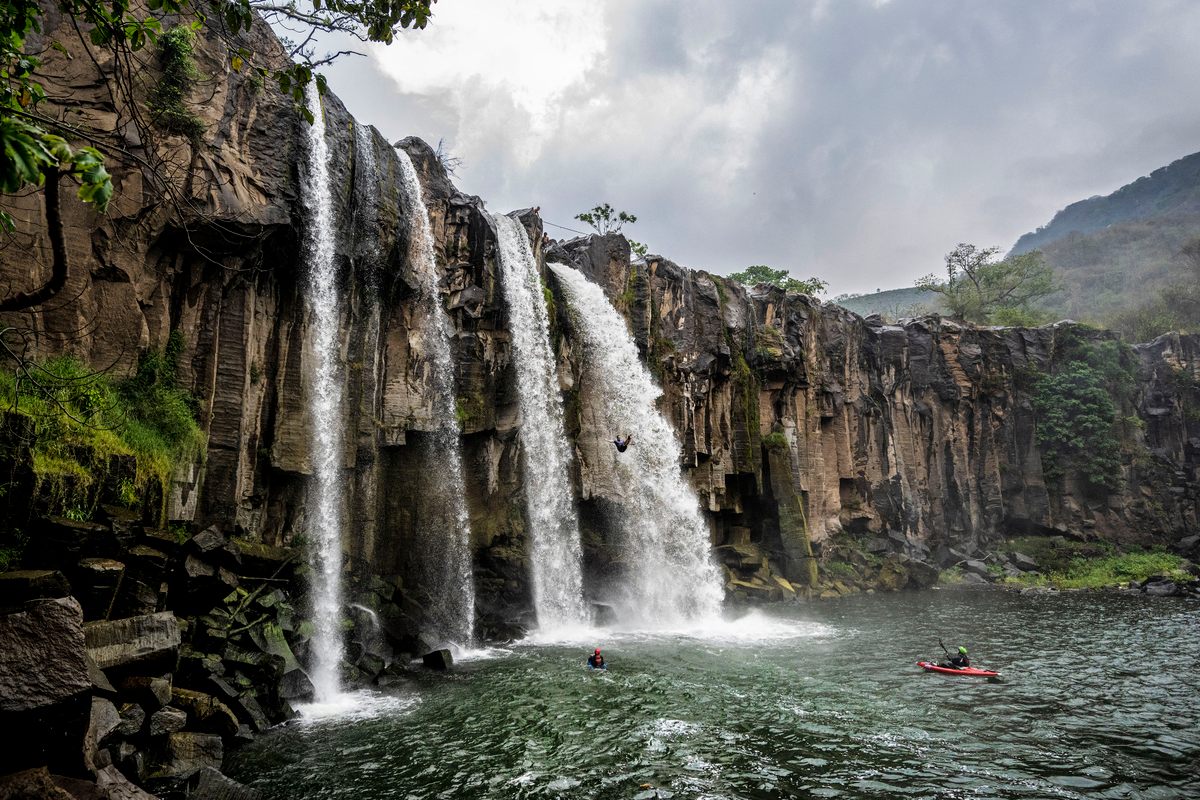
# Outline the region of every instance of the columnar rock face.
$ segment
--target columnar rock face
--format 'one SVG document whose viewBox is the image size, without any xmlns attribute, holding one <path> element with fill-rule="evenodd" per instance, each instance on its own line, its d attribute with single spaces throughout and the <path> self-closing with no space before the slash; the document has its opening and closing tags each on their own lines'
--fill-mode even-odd
<svg viewBox="0 0 1200 800">
<path fill-rule="evenodd" d="M 1063 481 L 1045 479 L 1033 400 L 1037 375 L 1050 371 L 1066 337 L 1104 342 L 1110 335 L 1065 324 L 1034 329 L 975 328 L 932 317 L 892 326 L 861 318 L 835 306 L 766 287 L 749 291 L 720 277 L 685 269 L 657 256 L 631 264 L 623 238 L 584 238 L 555 246 L 547 258 L 573 263 L 605 288 L 612 302 L 624 311 L 646 357 L 663 381 L 666 408 L 684 439 L 683 460 L 712 519 L 718 544 L 736 541 L 735 528 L 749 527 L 793 564 L 790 577 L 800 580 L 798 538 L 818 543 L 834 535 L 883 536 L 935 550 L 940 544 L 967 550 L 1009 534 L 1060 533 L 1130 541 L 1173 541 L 1197 525 L 1197 473 L 1200 457 L 1200 338 L 1172 334 L 1133 349 L 1136 380 L 1128 401 L 1120 410 L 1124 467 L 1113 492 L 1099 492 L 1068 474 Z M 605 478 L 586 469 L 593 456 L 580 447 L 582 497 L 607 497 Z M 776 473 L 782 469 L 800 497 L 803 514 L 792 512 Z M 569 342 L 570 317 L 559 315 L 567 337 L 562 349 L 567 374 L 578 374 Z"/>
<path fill-rule="evenodd" d="M 631 264 L 627 242 L 617 235 L 555 244 L 548 257 L 574 264 L 602 286 L 622 313 L 664 390 L 663 409 L 684 441 L 680 458 L 711 522 L 714 544 L 760 545 L 795 582 L 808 583 L 812 548 L 842 532 L 936 549 L 941 544 L 964 548 L 1014 532 L 1062 532 L 1127 539 L 1175 538 L 1197 525 L 1197 467 L 1200 460 L 1200 340 L 1171 335 L 1137 348 L 1138 382 L 1126 409 L 1125 466 L 1116 491 L 1099 496 L 1080 484 L 1045 479 L 1028 376 L 1052 365 L 1062 329 L 977 329 L 934 318 L 887 326 L 802 296 L 755 290 L 654 257 Z M 173 330 L 184 336 L 183 381 L 198 399 L 209 448 L 204 462 L 180 466 L 169 495 L 169 518 L 237 526 L 244 537 L 269 545 L 291 544 L 305 532 L 304 498 L 311 470 L 303 371 L 310 366 L 302 286 L 301 120 L 287 98 L 235 71 L 216 44 L 200 42 L 196 51 L 214 97 L 189 99 L 207 128 L 198 143 L 161 133 L 146 141 L 103 87 L 109 62 L 45 51 L 46 66 L 78 114 L 111 140 L 163 164 L 158 172 L 113 162 L 117 196 L 107 217 L 68 201 L 69 303 L 5 320 L 29 329 L 34 352 L 44 356 L 70 351 L 92 364 L 130 372 L 141 349 L 162 348 Z M 420 534 L 417 500 L 428 477 L 423 454 L 433 428 L 423 314 L 413 298 L 419 282 L 407 257 L 407 213 L 394 150 L 375 129 L 362 129 L 332 94 L 324 106 L 346 320 L 342 360 L 347 393 L 344 464 L 350 519 L 344 542 L 354 569 L 411 583 L 409 551 Z M 428 145 L 410 138 L 401 142 L 420 172 L 435 237 L 443 298 L 455 324 L 454 351 L 483 630 L 496 632 L 529 605 L 518 405 L 492 222 L 480 200 L 454 188 Z M 585 401 L 570 313 L 556 293 L 555 339 L 575 452 L 575 475 L 589 564 L 594 574 L 605 570 L 605 519 L 618 501 L 604 471 Z M 38 282 L 48 249 L 38 194 L 12 200 L 24 247 L 0 251 L 0 284 L 23 287 Z M 244 35 L 246 48 L 282 62 L 286 55 L 264 24 Z M 51 12 L 44 35 L 88 48 Z M 523 218 L 543 264 L 541 220 L 527 212 Z"/>
</svg>

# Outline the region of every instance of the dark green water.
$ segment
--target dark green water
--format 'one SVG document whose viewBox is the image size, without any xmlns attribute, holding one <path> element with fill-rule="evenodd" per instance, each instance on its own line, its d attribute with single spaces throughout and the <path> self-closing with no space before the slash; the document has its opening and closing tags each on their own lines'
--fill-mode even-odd
<svg viewBox="0 0 1200 800">
<path fill-rule="evenodd" d="M 993 798 L 1200 798 L 1200 605 L 1192 600 L 1094 594 L 1029 597 L 997 592 L 947 591 L 859 598 L 771 612 L 771 617 L 726 626 L 708 636 L 611 634 L 600 641 L 612 666 L 606 674 L 583 670 L 584 644 L 515 645 L 495 657 L 460 664 L 447 676 L 414 672 L 411 684 L 392 698 L 370 700 L 362 714 L 286 725 L 230 758 L 230 774 L 263 790 L 268 798 L 653 798 L 902 797 Z M 977 665 L 1002 670 L 1003 683 L 920 673 L 914 660 L 938 655 L 936 636 L 969 645 Z"/>
</svg>

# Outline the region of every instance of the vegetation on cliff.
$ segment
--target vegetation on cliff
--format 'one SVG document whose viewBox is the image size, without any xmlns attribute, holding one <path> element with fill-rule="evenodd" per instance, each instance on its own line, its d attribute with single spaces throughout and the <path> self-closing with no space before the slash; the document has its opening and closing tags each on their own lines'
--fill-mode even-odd
<svg viewBox="0 0 1200 800">
<path fill-rule="evenodd" d="M 5 423 L 28 448 L 35 483 L 34 493 L 47 512 L 87 520 L 101 497 L 100 487 L 115 479 L 117 500 L 128 507 L 138 507 L 146 496 L 165 490 L 178 464 L 200 457 L 206 439 L 195 418 L 193 398 L 176 385 L 176 374 L 183 343 L 178 333 L 174 333 L 165 351 L 144 353 L 134 376 L 120 381 L 105 373 L 91 371 L 71 357 L 58 357 L 39 364 L 28 364 L 17 372 L 0 371 L 0 410 L 8 413 Z M 133 470 L 122 469 L 122 462 L 132 463 Z"/>
<path fill-rule="evenodd" d="M 1001 583 L 1013 586 L 1047 586 L 1059 589 L 1093 589 L 1112 588 L 1135 581 L 1139 583 L 1156 576 L 1177 581 L 1187 581 L 1193 578 L 1186 570 L 1186 559 L 1161 549 L 1123 551 L 1108 542 L 1076 542 L 1057 537 L 1024 537 L 1006 542 L 1007 550 L 1026 553 L 1036 560 L 1041 567 L 1040 571 L 1004 576 Z"/>
<path fill-rule="evenodd" d="M 1043 471 L 1049 480 L 1058 481 L 1069 473 L 1076 473 L 1095 489 L 1114 490 L 1120 485 L 1122 475 L 1121 440 L 1117 428 L 1119 413 L 1112 391 L 1125 392 L 1134 379 L 1130 357 L 1126 349 L 1116 341 L 1084 341 L 1073 328 L 1065 328 L 1057 339 L 1053 371 L 1038 378 L 1033 403 L 1037 418 L 1037 439 L 1041 446 Z"/>
<path fill-rule="evenodd" d="M 999 260 L 995 257 L 1001 252 L 997 247 L 979 248 L 971 244 L 961 243 L 945 257 L 947 278 L 943 281 L 932 273 L 916 281 L 916 288 L 940 295 L 943 303 L 952 317 L 980 324 L 1027 325 L 1045 321 L 1033 308 L 1037 301 L 1054 291 L 1055 285 L 1052 271 L 1038 250 Z"/>
<path fill-rule="evenodd" d="M 811 277 L 806 280 L 793 278 L 787 270 L 774 268 L 767 265 L 753 265 L 740 272 L 731 273 L 728 278 L 749 287 L 764 284 L 782 289 L 786 292 L 794 292 L 814 296 L 824 293 L 828 285 L 826 281 L 816 277 Z"/>
</svg>

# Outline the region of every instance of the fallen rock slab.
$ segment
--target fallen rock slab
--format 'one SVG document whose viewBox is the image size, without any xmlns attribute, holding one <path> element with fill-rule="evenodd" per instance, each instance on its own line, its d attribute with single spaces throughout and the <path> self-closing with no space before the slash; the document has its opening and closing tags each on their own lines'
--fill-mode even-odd
<svg viewBox="0 0 1200 800">
<path fill-rule="evenodd" d="M 203 767 L 196 775 L 196 786 L 188 794 L 189 800 L 260 800 L 262 794 L 257 790 L 243 785 L 226 776 L 219 771 L 210 767 Z"/>
<path fill-rule="evenodd" d="M 92 622 L 83 627 L 88 653 L 101 669 L 155 661 L 173 662 L 181 642 L 181 635 L 177 619 L 172 612 L 161 612 L 123 619 Z"/>
<path fill-rule="evenodd" d="M 53 704 L 90 690 L 92 685 L 85 656 L 85 637 L 82 625 L 82 609 L 73 597 L 65 597 L 35 604 L 19 612 L 0 616 L 0 712 L 19 712 Z"/>
<path fill-rule="evenodd" d="M 61 571 L 46 569 L 30 569 L 0 573 L 0 606 L 15 606 L 34 599 L 56 599 L 70 595 L 70 585 Z"/>
</svg>

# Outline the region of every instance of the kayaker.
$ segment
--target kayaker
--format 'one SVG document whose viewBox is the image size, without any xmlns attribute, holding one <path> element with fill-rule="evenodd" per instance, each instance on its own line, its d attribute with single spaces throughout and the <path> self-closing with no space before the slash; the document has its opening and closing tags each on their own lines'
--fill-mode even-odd
<svg viewBox="0 0 1200 800">
<path fill-rule="evenodd" d="M 596 648 L 593 654 L 588 658 L 587 663 L 588 666 L 594 669 L 606 669 L 605 662 L 600 649 Z"/>
<path fill-rule="evenodd" d="M 970 660 L 968 656 L 968 649 L 964 646 L 959 646 L 957 650 L 957 655 L 951 658 L 948 666 L 958 669 L 970 668 Z"/>
</svg>

